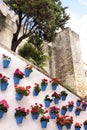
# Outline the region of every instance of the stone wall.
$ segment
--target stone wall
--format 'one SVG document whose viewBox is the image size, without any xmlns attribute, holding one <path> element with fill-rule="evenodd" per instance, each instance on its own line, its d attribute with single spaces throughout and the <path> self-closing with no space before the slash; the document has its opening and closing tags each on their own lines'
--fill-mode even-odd
<svg viewBox="0 0 87 130">
<path fill-rule="evenodd" d="M 58 34 L 56 38 L 55 42 L 54 42 L 52 47 L 53 53 L 52 53 L 54 58 L 52 59 L 55 63 L 52 67 L 52 69 L 54 76 L 58 77 L 64 85 L 70 86 L 70 87 L 76 91 L 78 91 L 79 94 L 82 95 L 84 94 L 84 90 L 85 84 L 84 86 L 85 80 L 85 75 L 84 68 L 83 64 L 81 51 L 80 46 L 79 36 L 69 28 L 66 28 L 65 30 L 59 33 Z"/>
</svg>

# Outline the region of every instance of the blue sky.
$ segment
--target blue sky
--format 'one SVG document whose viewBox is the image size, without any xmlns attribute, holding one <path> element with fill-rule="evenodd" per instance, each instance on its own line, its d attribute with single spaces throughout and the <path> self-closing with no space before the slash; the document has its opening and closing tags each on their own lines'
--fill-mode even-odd
<svg viewBox="0 0 87 130">
<path fill-rule="evenodd" d="M 62 4 L 64 7 L 67 6 L 68 6 L 67 13 L 70 14 L 70 20 L 69 20 L 67 25 L 65 26 L 68 26 L 74 31 L 78 34 L 79 34 L 80 40 L 81 49 L 83 58 L 83 61 L 87 63 L 87 0 L 61 0 Z"/>
</svg>

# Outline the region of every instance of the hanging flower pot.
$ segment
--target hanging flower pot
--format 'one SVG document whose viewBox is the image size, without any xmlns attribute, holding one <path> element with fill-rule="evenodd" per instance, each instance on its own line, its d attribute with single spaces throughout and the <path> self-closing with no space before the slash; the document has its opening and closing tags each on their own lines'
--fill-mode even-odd
<svg viewBox="0 0 87 130">
<path fill-rule="evenodd" d="M 31 72 L 31 70 L 25 69 L 24 72 L 25 77 L 29 77 Z"/>
<path fill-rule="evenodd" d="M 45 121 L 41 121 L 41 126 L 42 128 L 46 128 L 47 127 L 47 123 L 49 122 Z"/>
<path fill-rule="evenodd" d="M 52 90 L 56 90 L 57 86 L 57 85 L 52 84 Z"/>
<path fill-rule="evenodd" d="M 3 60 L 2 65 L 3 63 L 3 68 L 8 68 L 9 64 L 10 64 L 11 58 L 7 56 L 4 54 L 3 55 Z"/>
<path fill-rule="evenodd" d="M 25 68 L 24 73 L 25 77 L 29 77 L 31 73 L 33 70 L 32 71 L 32 66 L 28 64 L 27 64 Z"/>
<path fill-rule="evenodd" d="M 59 80 L 56 78 L 52 78 L 50 82 L 51 84 L 52 90 L 56 90 L 56 89 L 59 83 L 60 84 L 61 84 Z"/>
<path fill-rule="evenodd" d="M 50 99 L 49 95 L 46 95 L 44 100 L 45 106 L 45 107 L 49 107 L 51 102 L 52 102 L 52 99 Z"/>
<path fill-rule="evenodd" d="M 63 125 L 59 124 L 57 124 L 58 130 L 62 130 L 63 129 Z"/>
<path fill-rule="evenodd" d="M 50 117 L 48 116 L 43 115 L 40 120 L 41 124 L 42 129 L 43 128 L 46 128 L 47 126 L 48 121 L 49 122 Z"/>
<path fill-rule="evenodd" d="M 1 91 L 3 91 L 7 89 L 8 83 L 9 82 L 1 82 Z"/>
<path fill-rule="evenodd" d="M 39 114 L 37 113 L 32 113 L 31 116 L 32 114 L 32 119 L 35 120 L 37 120 L 39 116 Z"/>
<path fill-rule="evenodd" d="M 63 105 L 65 106 L 62 106 L 61 111 L 61 115 L 65 115 L 67 111 L 67 105 Z"/>
<path fill-rule="evenodd" d="M 31 111 L 32 119 L 37 120 L 39 116 L 39 115 L 44 113 L 43 105 L 41 104 L 39 104 L 35 103 L 35 105 L 31 105 Z"/>
<path fill-rule="evenodd" d="M 76 106 L 80 106 L 82 102 L 82 98 L 78 99 L 76 102 Z"/>
<path fill-rule="evenodd" d="M 0 110 L 0 119 L 3 117 L 4 111 Z"/>
<path fill-rule="evenodd" d="M 38 96 L 39 92 L 41 91 L 41 89 L 38 83 L 35 83 L 35 85 L 33 91 L 33 96 Z"/>
<path fill-rule="evenodd" d="M 16 119 L 17 124 L 22 124 L 23 120 L 23 116 L 17 116 L 15 117 Z"/>
<path fill-rule="evenodd" d="M 23 96 L 23 95 L 16 92 L 16 100 L 22 100 Z"/>
<path fill-rule="evenodd" d="M 24 78 L 24 74 L 21 70 L 20 72 L 20 69 L 17 68 L 14 73 L 13 80 L 14 80 L 14 84 L 19 84 L 20 79 Z"/>
<path fill-rule="evenodd" d="M 62 109 L 61 110 L 61 115 L 65 115 L 67 111 L 68 110 Z"/>
<path fill-rule="evenodd" d="M 75 124 L 75 130 L 80 130 L 80 129 L 82 125 L 83 124 L 81 124 L 77 122 Z"/>
<path fill-rule="evenodd" d="M 71 124 L 66 124 L 66 128 L 69 129 L 71 129 L 72 124 L 71 126 Z"/>
<path fill-rule="evenodd" d="M 49 107 L 50 105 L 50 100 L 44 100 L 45 106 L 45 107 Z"/>
<path fill-rule="evenodd" d="M 44 91 L 45 91 L 48 84 L 48 80 L 46 79 L 42 79 L 41 84 L 41 90 Z"/>
<path fill-rule="evenodd" d="M 20 78 L 16 76 L 13 77 L 14 81 L 14 84 L 19 84 Z"/>
<path fill-rule="evenodd" d="M 28 86 L 24 87 L 23 86 L 19 86 L 15 85 L 16 96 L 16 100 L 22 100 L 23 96 L 28 96 L 30 94 L 30 90 L 28 90 L 32 87 Z"/>
<path fill-rule="evenodd" d="M 83 101 L 82 102 L 82 110 L 85 111 L 86 111 L 87 106 L 87 102 Z"/>
<path fill-rule="evenodd" d="M 80 111 L 78 110 L 76 110 L 75 112 L 75 116 L 76 114 L 77 116 L 80 115 Z"/>
<path fill-rule="evenodd" d="M 7 89 L 8 83 L 8 79 L 10 79 L 6 76 L 2 76 L 4 75 L 0 74 L 1 75 L 0 80 L 1 80 L 1 84 L 0 88 L 1 86 L 1 91 L 3 91 Z"/>
<path fill-rule="evenodd" d="M 67 95 L 66 91 L 61 91 L 61 97 L 62 101 L 65 101 L 68 94 Z"/>
<path fill-rule="evenodd" d="M 5 112 L 6 113 L 8 110 L 9 106 L 6 100 L 5 101 L 4 99 L 0 101 L 0 120 L 3 116 Z"/>
<path fill-rule="evenodd" d="M 76 107 L 75 112 L 75 113 L 77 116 L 81 114 L 80 113 L 82 110 L 82 108 L 80 107 Z"/>
<path fill-rule="evenodd" d="M 50 113 L 50 117 L 51 119 L 55 119 L 56 115 L 55 113 L 51 112 Z"/>
<path fill-rule="evenodd" d="M 84 130 L 87 130 L 87 121 L 86 119 L 83 123 L 84 126 Z"/>
<path fill-rule="evenodd" d="M 41 86 L 41 90 L 44 91 L 46 90 L 47 85 L 46 84 L 42 84 Z"/>
<path fill-rule="evenodd" d="M 68 111 L 71 112 L 72 112 L 73 108 L 73 106 L 68 106 Z"/>
<path fill-rule="evenodd" d="M 21 124 L 23 122 L 23 118 L 27 116 L 29 113 L 29 109 L 22 108 L 20 105 L 18 108 L 15 108 L 15 115 L 14 113 L 16 121 L 17 124 Z"/>
<path fill-rule="evenodd" d="M 84 124 L 84 130 L 87 130 L 87 124 Z"/>
<path fill-rule="evenodd" d="M 54 97 L 54 104 L 58 104 L 60 99 L 56 97 L 55 99 Z"/>
<path fill-rule="evenodd" d="M 8 68 L 9 64 L 10 64 L 10 60 L 6 59 L 4 59 L 3 62 L 3 68 Z"/>
<path fill-rule="evenodd" d="M 68 111 L 71 112 L 72 112 L 74 105 L 74 101 L 68 101 Z"/>
</svg>

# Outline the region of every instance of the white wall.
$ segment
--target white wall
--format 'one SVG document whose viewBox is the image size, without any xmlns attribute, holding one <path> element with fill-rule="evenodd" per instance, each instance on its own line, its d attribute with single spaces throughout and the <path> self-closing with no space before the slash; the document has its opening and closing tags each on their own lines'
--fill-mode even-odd
<svg viewBox="0 0 87 130">
<path fill-rule="evenodd" d="M 44 106 L 44 98 L 47 93 L 48 95 L 49 93 L 50 97 L 53 92 L 51 89 L 50 83 L 49 83 L 45 92 L 41 91 L 37 97 L 33 97 L 33 90 L 34 84 L 35 82 L 40 84 L 42 79 L 45 78 L 49 80 L 50 82 L 50 78 L 45 75 L 34 68 L 33 67 L 33 71 L 30 76 L 30 77 L 22 79 L 20 82 L 20 85 L 25 86 L 30 85 L 31 87 L 31 91 L 30 95 L 26 97 L 26 96 L 20 101 L 16 101 L 15 98 L 15 92 L 13 80 L 13 74 L 16 68 L 18 68 L 22 71 L 24 71 L 24 66 L 25 68 L 26 64 L 25 62 L 14 55 L 6 50 L 0 47 L 0 73 L 9 77 L 9 85 L 6 91 L 2 92 L 1 90 L 0 93 L 0 100 L 5 99 L 6 99 L 9 104 L 10 108 L 9 108 L 7 113 L 6 113 L 2 119 L 0 119 L 0 129 L 3 130 L 37 130 L 42 130 L 40 122 L 40 116 L 39 119 L 34 121 L 31 117 L 31 113 L 24 119 L 22 124 L 21 125 L 17 125 L 16 122 L 14 115 L 15 109 L 15 107 L 22 106 L 30 109 L 30 105 L 36 103 L 42 103 Z M 78 122 L 83 123 L 84 120 L 87 119 L 87 111 L 85 112 L 81 112 L 80 116 L 75 116 L 74 111 L 72 112 L 67 112 L 67 115 L 72 115 L 74 118 L 74 123 L 78 121 Z M 2 66 L 2 54 L 5 54 L 11 57 L 11 62 L 9 68 L 4 69 Z M 65 101 L 60 101 L 58 105 L 55 105 L 61 108 L 62 105 L 67 104 L 67 102 L 73 100 L 75 101 L 79 98 L 77 97 L 68 91 L 66 90 L 68 92 L 67 100 Z M 47 127 L 46 130 L 57 130 L 57 128 L 56 124 L 55 119 L 50 119 L 50 122 L 49 122 Z M 61 90 L 65 90 L 62 86 L 59 86 L 56 91 L 58 93 L 60 93 Z M 51 106 L 55 104 L 52 101 Z M 74 130 L 74 126 L 72 126 L 72 130 Z M 82 129 L 80 130 L 84 130 L 82 125 Z M 66 130 L 66 127 L 64 127 L 64 130 Z"/>
</svg>

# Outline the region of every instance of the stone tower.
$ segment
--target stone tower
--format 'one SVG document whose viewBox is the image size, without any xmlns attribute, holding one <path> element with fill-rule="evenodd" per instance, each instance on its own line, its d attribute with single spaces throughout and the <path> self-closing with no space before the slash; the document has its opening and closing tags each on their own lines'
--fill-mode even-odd
<svg viewBox="0 0 87 130">
<path fill-rule="evenodd" d="M 83 96 L 84 94 L 84 89 L 86 90 L 87 88 L 85 84 L 84 85 L 85 81 L 85 74 L 83 64 L 81 51 L 80 46 L 79 36 L 73 31 L 69 28 L 67 28 L 63 31 L 59 32 L 56 38 L 54 43 L 53 43 L 51 47 L 52 47 L 51 64 L 51 71 L 50 71 L 52 76 L 54 77 L 58 77 L 63 84 L 69 87 L 71 87 L 71 89 L 75 90 L 79 95 Z"/>
</svg>

